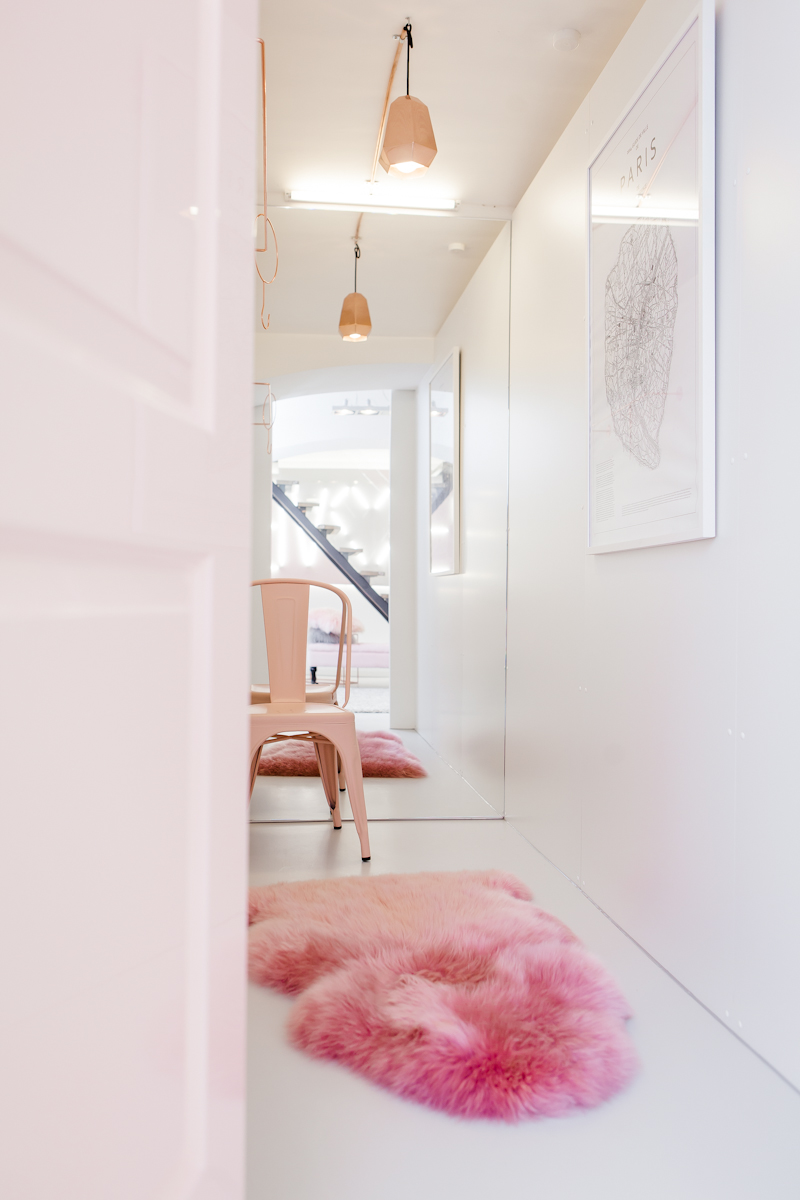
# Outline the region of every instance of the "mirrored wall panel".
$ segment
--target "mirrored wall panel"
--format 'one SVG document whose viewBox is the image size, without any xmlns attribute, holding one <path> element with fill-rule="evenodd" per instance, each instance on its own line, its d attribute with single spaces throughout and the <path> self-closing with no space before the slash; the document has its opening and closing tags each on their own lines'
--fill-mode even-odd
<svg viewBox="0 0 800 1200">
<path fill-rule="evenodd" d="M 458 574 L 460 567 L 460 351 L 455 348 L 429 384 L 430 461 L 430 572 L 437 575 Z"/>
</svg>

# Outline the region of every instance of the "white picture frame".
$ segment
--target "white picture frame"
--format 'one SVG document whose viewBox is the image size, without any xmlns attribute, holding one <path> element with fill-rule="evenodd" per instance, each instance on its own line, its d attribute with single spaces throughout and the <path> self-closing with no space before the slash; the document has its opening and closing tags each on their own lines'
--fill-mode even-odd
<svg viewBox="0 0 800 1200">
<path fill-rule="evenodd" d="M 587 175 L 587 304 L 589 419 L 588 552 L 604 553 L 715 537 L 715 152 L 714 115 L 715 61 L 713 0 L 703 0 L 664 53 L 590 163 Z"/>
<path fill-rule="evenodd" d="M 433 374 L 427 387 L 429 446 L 429 561 L 431 574 L 439 576 L 457 574 L 461 572 L 461 540 L 460 521 L 461 473 L 460 469 L 461 443 L 461 388 L 460 349 L 455 346 Z"/>
</svg>

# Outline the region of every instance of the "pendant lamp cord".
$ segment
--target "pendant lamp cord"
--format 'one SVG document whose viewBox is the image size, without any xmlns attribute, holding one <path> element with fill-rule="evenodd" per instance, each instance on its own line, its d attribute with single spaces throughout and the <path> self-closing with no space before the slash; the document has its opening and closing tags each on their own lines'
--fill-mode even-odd
<svg viewBox="0 0 800 1200">
<path fill-rule="evenodd" d="M 412 27 L 410 23 L 407 23 L 404 27 L 404 32 L 406 33 L 407 47 L 407 97 L 410 93 L 410 49 L 413 48 L 412 31 Z"/>
<path fill-rule="evenodd" d="M 369 183 L 371 187 L 375 183 L 380 154 L 384 136 L 391 92 L 402 49 L 402 41 L 408 37 L 407 28 L 403 27 L 401 33 L 392 35 L 397 44 L 387 86 L 375 149 Z M 408 87 L 408 67 L 407 69 L 407 89 Z"/>
<path fill-rule="evenodd" d="M 360 248 L 357 241 L 354 248 L 355 263 L 354 264 L 354 292 L 357 293 L 357 271 L 358 261 L 361 256 Z"/>
</svg>

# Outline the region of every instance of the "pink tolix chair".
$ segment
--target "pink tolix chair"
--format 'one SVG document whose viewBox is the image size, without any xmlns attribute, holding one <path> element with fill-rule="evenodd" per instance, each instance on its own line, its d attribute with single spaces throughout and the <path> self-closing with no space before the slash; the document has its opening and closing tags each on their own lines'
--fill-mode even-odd
<svg viewBox="0 0 800 1200">
<path fill-rule="evenodd" d="M 279 740 L 308 740 L 313 742 L 324 790 L 332 814 L 335 829 L 341 829 L 337 756 L 341 761 L 363 860 L 369 862 L 370 852 L 361 763 L 353 713 L 337 706 L 335 689 L 327 702 L 308 701 L 306 679 L 306 654 L 310 587 L 326 588 L 340 598 L 343 607 L 336 686 L 340 682 L 343 659 L 345 663 L 345 706 L 349 699 L 352 632 L 352 606 L 345 593 L 328 584 L 303 580 L 271 579 L 254 582 L 252 586 L 260 588 L 264 616 L 269 674 L 269 702 L 250 704 L 250 796 L 254 788 L 263 746 Z M 258 689 L 256 695 L 265 693 L 266 689 Z"/>
<path fill-rule="evenodd" d="M 341 682 L 343 655 L 345 644 L 345 610 L 343 606 L 342 621 L 340 627 L 338 655 L 335 679 L 327 682 L 313 683 L 305 682 L 305 699 L 307 703 L 338 704 L 338 692 Z M 250 704 L 270 703 L 271 699 L 270 684 L 251 684 Z M 339 791 L 345 791 L 346 779 L 340 756 L 337 755 L 337 771 L 339 775 Z M 346 640 L 347 662 L 348 671 L 352 669 L 351 651 L 352 647 L 352 630 Z M 309 580 L 309 585 L 328 588 L 328 585 Z M 333 644 L 325 649 L 333 649 Z"/>
</svg>

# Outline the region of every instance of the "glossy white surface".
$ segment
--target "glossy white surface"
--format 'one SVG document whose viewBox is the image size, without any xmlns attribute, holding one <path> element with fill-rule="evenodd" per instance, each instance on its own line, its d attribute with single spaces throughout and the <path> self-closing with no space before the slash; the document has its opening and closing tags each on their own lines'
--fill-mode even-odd
<svg viewBox="0 0 800 1200">
<path fill-rule="evenodd" d="M 505 599 L 508 456 L 508 340 L 510 228 L 504 228 L 437 337 L 434 369 L 418 389 L 418 548 L 418 729 L 448 762 L 500 812 L 503 806 Z M 428 380 L 455 346 L 461 347 L 462 427 L 462 523 L 461 574 L 431 577 L 429 554 Z"/>
<path fill-rule="evenodd" d="M 416 420 L 416 392 L 396 390 L 391 394 L 391 485 L 390 516 L 391 582 L 389 634 L 391 659 L 390 688 L 391 723 L 393 727 L 414 730 L 417 723 L 417 659 L 416 655 L 417 615 L 416 507 L 417 503 Z"/>
<path fill-rule="evenodd" d="M 4 182 L 0 199 L 0 785 L 5 822 L 0 847 L 0 936 L 4 950 L 0 1058 L 3 1064 L 2 1193 L 17 1200 L 236 1199 L 242 1189 L 244 1000 L 242 916 L 245 848 L 247 627 L 252 263 L 250 252 L 254 8 L 245 0 L 227 5 L 141 2 L 134 10 L 79 0 L 18 7 L 0 42 L 0 104 L 9 115 L 0 135 Z"/>
<path fill-rule="evenodd" d="M 587 162 L 693 6 L 687 0 L 649 0 L 523 199 L 514 217 L 511 318 L 511 459 L 508 664 L 507 814 L 522 832 L 576 881 L 661 963 L 795 1083 L 800 1084 L 800 1045 L 795 1018 L 800 1004 L 800 808 L 797 803 L 796 730 L 800 724 L 800 698 L 795 679 L 800 647 L 800 551 L 793 497 L 800 414 L 796 401 L 795 288 L 800 252 L 794 232 L 800 138 L 790 97 L 800 9 L 780 0 L 757 6 L 726 0 L 718 5 L 718 535 L 713 541 L 590 557 L 586 553 L 585 195 Z M 770 25 L 786 32 L 767 52 L 762 30 Z"/>
<path fill-rule="evenodd" d="M 800 813 L 796 751 L 800 706 L 796 669 L 800 658 L 800 535 L 794 516 L 795 449 L 800 438 L 800 412 L 793 398 L 797 372 L 795 360 L 796 292 L 800 247 L 794 234 L 800 136 L 791 103 L 795 65 L 785 40 L 775 55 L 768 53 L 760 33 L 764 21 L 778 23 L 792 41 L 800 34 L 800 10 L 787 0 L 775 0 L 756 13 L 747 3 L 728 1 L 720 15 L 720 236 L 731 251 L 722 264 L 719 287 L 722 334 L 720 397 L 728 412 L 724 466 L 728 480 L 728 519 L 734 551 L 727 578 L 717 580 L 718 594 L 737 596 L 729 620 L 736 623 L 736 705 L 732 737 L 727 738 L 727 756 L 735 781 L 735 904 L 734 1015 L 744 1037 L 800 1084 L 800 1040 L 796 1029 L 800 1002 L 800 912 Z M 762 401 L 769 396 L 767 420 Z"/>
<path fill-rule="evenodd" d="M 642 1061 L 642 1071 L 629 1090 L 602 1107 L 568 1119 L 506 1125 L 455 1120 L 392 1096 L 335 1064 L 316 1061 L 289 1047 L 283 1027 L 294 1001 L 253 985 L 250 992 L 249 1025 L 248 1197 L 253 1200 L 272 1195 L 299 1200 L 407 1200 L 483 1200 L 488 1196 L 557 1200 L 795 1200 L 797 1194 L 796 1146 L 800 1117 L 800 1097 L 690 997 L 505 822 L 376 823 L 371 830 L 372 864 L 359 866 L 354 828 L 347 825 L 339 835 L 322 826 L 261 826 L 251 832 L 251 879 L 254 884 L 305 878 L 401 871 L 497 868 L 513 872 L 531 886 L 538 902 L 564 920 L 604 962 L 623 988 L 636 1014 L 630 1029 Z"/>
</svg>

